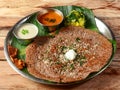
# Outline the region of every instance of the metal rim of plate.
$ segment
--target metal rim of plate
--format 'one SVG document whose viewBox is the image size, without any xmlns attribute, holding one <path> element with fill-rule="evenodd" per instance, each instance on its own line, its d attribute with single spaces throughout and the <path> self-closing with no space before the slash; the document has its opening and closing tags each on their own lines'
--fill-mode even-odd
<svg viewBox="0 0 120 90">
<path fill-rule="evenodd" d="M 109 65 L 111 63 L 112 59 L 110 59 L 106 65 L 99 71 L 94 73 L 93 75 L 89 77 L 89 76 L 86 78 L 82 80 L 76 82 L 66 83 L 61 83 L 53 82 L 37 78 L 33 76 L 26 73 L 25 73 L 17 68 L 12 62 L 9 56 L 8 52 L 7 45 L 11 43 L 11 38 L 13 37 L 13 33 L 12 33 L 14 29 L 15 29 L 22 24 L 32 16 L 34 14 L 30 14 L 32 15 L 29 15 L 23 18 L 14 25 L 13 27 L 8 33 L 5 40 L 4 45 L 4 53 L 7 60 L 7 61 L 12 68 L 18 73 L 24 77 L 36 82 L 44 84 L 53 85 L 68 85 L 75 84 L 80 83 L 78 84 L 83 83 L 96 76 L 106 69 Z M 96 17 L 95 18 L 96 24 L 101 34 L 102 34 L 108 38 L 108 39 L 115 40 L 115 38 L 112 32 L 108 26 L 106 24 Z"/>
</svg>

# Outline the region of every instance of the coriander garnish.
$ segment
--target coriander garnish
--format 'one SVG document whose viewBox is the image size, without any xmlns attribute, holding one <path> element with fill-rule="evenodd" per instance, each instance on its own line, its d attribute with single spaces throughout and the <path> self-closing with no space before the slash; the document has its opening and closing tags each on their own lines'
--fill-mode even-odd
<svg viewBox="0 0 120 90">
<path fill-rule="evenodd" d="M 77 37 L 76 40 L 78 42 L 80 42 L 80 38 Z"/>
<path fill-rule="evenodd" d="M 61 46 L 61 51 L 63 51 L 68 48 L 65 46 Z"/>
<path fill-rule="evenodd" d="M 82 57 L 80 58 L 85 60 L 87 58 L 84 56 L 80 56 Z"/>
<path fill-rule="evenodd" d="M 73 64 L 70 64 L 70 70 L 76 69 L 75 68 Z"/>
<path fill-rule="evenodd" d="M 83 61 L 78 62 L 80 63 L 80 67 L 81 66 L 86 62 Z"/>
<path fill-rule="evenodd" d="M 29 33 L 30 32 L 26 29 L 24 29 L 20 32 L 24 35 L 25 35 Z"/>
<path fill-rule="evenodd" d="M 77 60 L 81 67 L 84 63 L 85 63 L 87 59 L 85 58 L 87 57 L 83 56 L 77 55 Z"/>
<path fill-rule="evenodd" d="M 62 63 L 58 61 L 57 60 L 56 64 L 59 65 Z"/>
</svg>

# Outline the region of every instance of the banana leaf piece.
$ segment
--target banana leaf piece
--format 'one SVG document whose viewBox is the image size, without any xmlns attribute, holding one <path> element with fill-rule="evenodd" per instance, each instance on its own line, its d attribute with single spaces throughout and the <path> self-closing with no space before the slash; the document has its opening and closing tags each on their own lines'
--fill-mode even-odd
<svg viewBox="0 0 120 90">
<path fill-rule="evenodd" d="M 62 11 L 62 12 L 64 16 L 64 17 L 68 15 L 72 10 L 76 10 L 83 13 L 85 16 L 86 23 L 85 24 L 85 28 L 90 29 L 94 31 L 100 32 L 99 31 L 96 24 L 94 15 L 92 11 L 93 10 L 91 10 L 87 8 L 76 6 L 56 6 L 58 7 L 54 7 L 54 8 L 59 10 Z"/>
</svg>

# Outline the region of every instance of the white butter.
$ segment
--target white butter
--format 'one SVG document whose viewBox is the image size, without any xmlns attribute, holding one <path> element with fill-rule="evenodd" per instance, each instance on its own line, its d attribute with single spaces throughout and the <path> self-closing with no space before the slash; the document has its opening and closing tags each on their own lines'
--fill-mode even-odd
<svg viewBox="0 0 120 90">
<path fill-rule="evenodd" d="M 72 49 L 70 50 L 65 53 L 65 58 L 69 60 L 74 60 L 76 57 L 77 53 L 73 50 Z"/>
</svg>

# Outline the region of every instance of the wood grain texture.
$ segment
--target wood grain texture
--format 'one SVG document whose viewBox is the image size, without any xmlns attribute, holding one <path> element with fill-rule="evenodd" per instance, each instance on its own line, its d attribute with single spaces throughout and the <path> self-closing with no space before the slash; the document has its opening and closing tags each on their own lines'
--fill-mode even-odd
<svg viewBox="0 0 120 90">
<path fill-rule="evenodd" d="M 0 44 L 0 90 L 120 90 L 120 0 L 68 0 L 44 0 L 0 0 Z M 113 59 L 113 61 L 110 65 L 106 70 L 96 77 L 81 85 L 80 84 L 71 86 L 50 86 L 37 83 L 36 83 L 25 78 L 20 75 L 11 68 L 8 64 L 5 58 L 4 53 L 3 46 L 4 48 L 4 41 L 7 34 L 14 24 L 24 17 L 30 14 L 41 10 L 41 7 L 46 7 L 59 6 L 61 5 L 74 5 L 86 7 L 92 9 L 96 17 L 100 18 L 100 19 L 108 25 L 113 32 L 117 41 L 117 50 L 115 55 Z"/>
<path fill-rule="evenodd" d="M 116 0 L 69 0 L 71 1 L 66 0 L 62 1 L 58 0 L 33 0 L 35 1 L 31 0 L 24 0 L 26 1 L 22 0 L 16 0 L 18 1 L 12 0 L 0 0 L 0 7 L 8 7 L 12 8 L 23 7 L 49 7 L 53 6 L 66 5 L 77 5 L 75 4 L 82 6 L 92 8 L 98 8 L 114 4 L 115 3 L 119 1 Z"/>
<path fill-rule="evenodd" d="M 13 0 L 0 0 L 0 11 L 3 13 L 0 13 L 0 27 L 12 26 L 13 25 L 19 20 L 25 16 L 30 14 L 32 13 L 40 10 L 40 7 L 47 7 L 64 5 L 75 5 L 87 7 L 93 10 L 96 16 L 101 17 L 110 17 L 114 16 L 115 17 L 120 17 L 119 2 L 120 1 L 112 0 L 83 0 L 85 1 L 81 0 L 70 0 L 68 3 L 68 0 L 64 0 L 64 2 L 59 0 L 33 0 L 35 1 L 29 0 L 21 0 L 17 1 Z"/>
<path fill-rule="evenodd" d="M 25 78 L 21 76 L 17 73 L 10 67 L 6 61 L 1 61 L 0 64 L 0 72 L 1 70 L 0 77 L 1 77 L 0 84 L 0 90 L 5 90 L 3 89 L 8 90 L 6 89 L 13 90 L 67 90 L 65 89 L 70 90 L 89 90 L 87 89 L 92 90 L 119 90 L 120 88 L 120 84 L 119 86 L 120 80 L 117 78 L 120 78 L 120 67 L 110 67 L 106 69 L 106 70 L 96 77 L 90 80 L 85 83 L 80 85 L 80 84 L 68 86 L 50 86 L 37 83 L 36 83 Z"/>
</svg>

